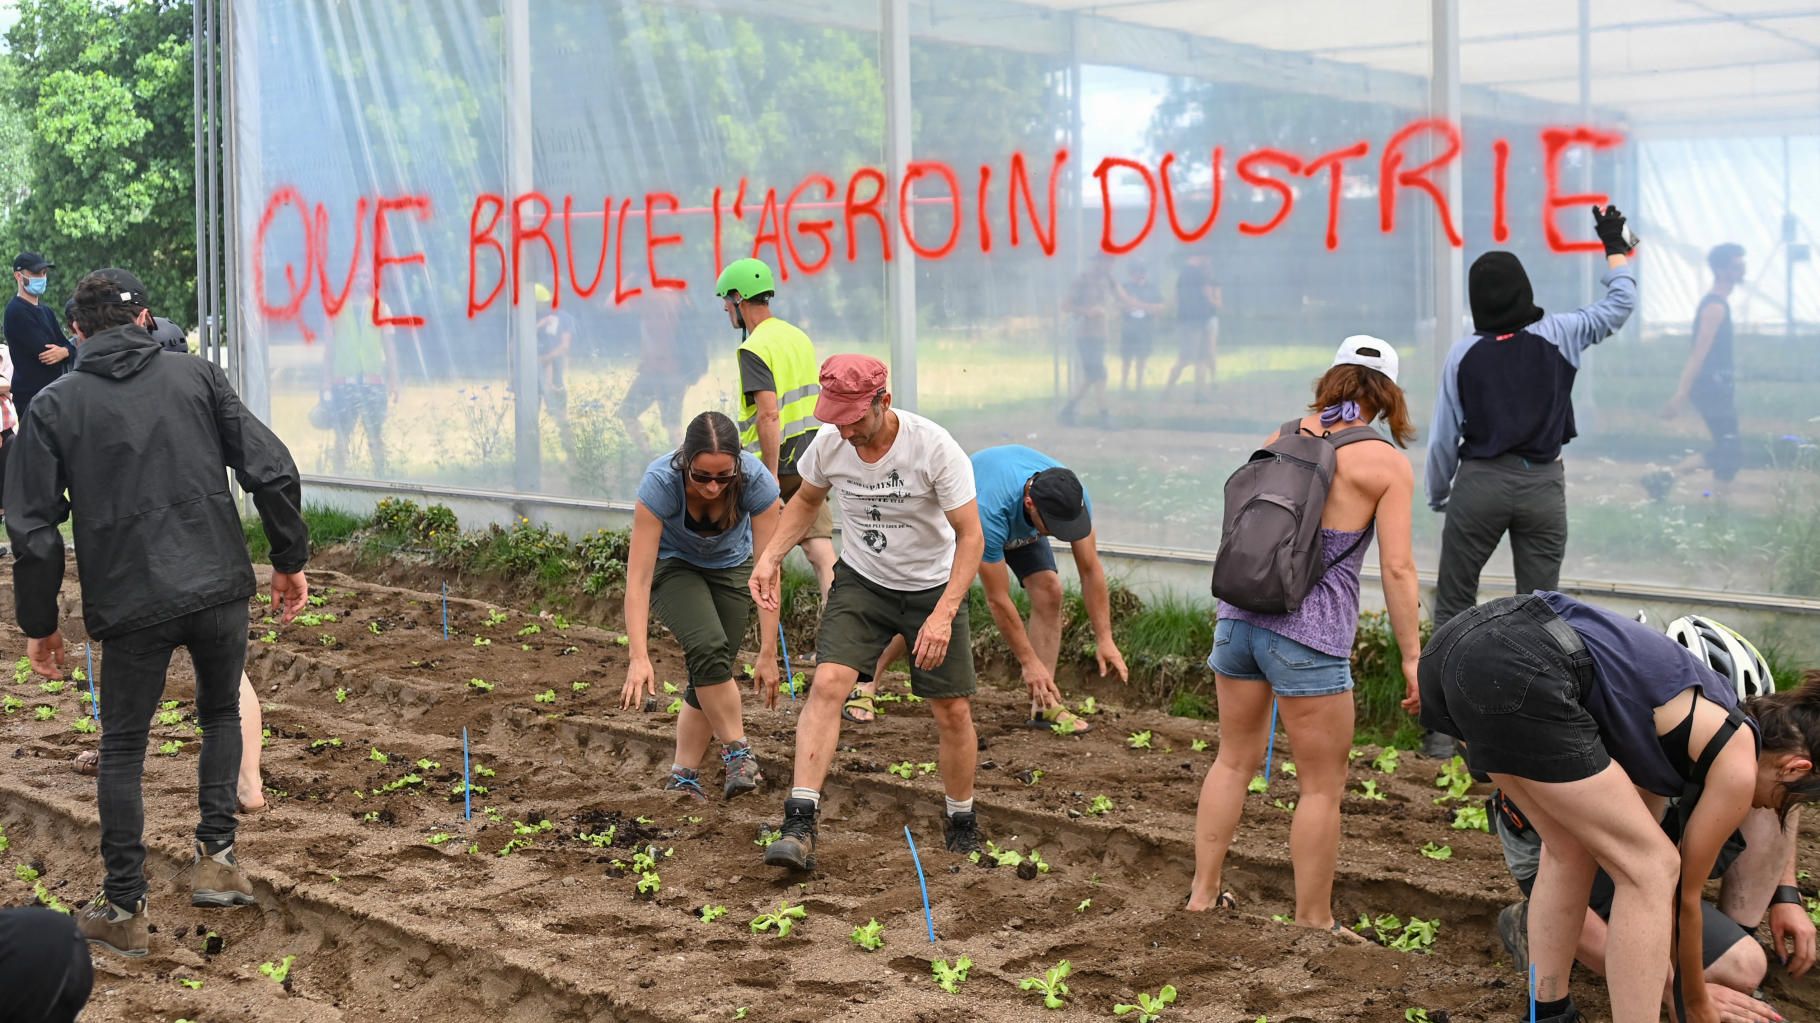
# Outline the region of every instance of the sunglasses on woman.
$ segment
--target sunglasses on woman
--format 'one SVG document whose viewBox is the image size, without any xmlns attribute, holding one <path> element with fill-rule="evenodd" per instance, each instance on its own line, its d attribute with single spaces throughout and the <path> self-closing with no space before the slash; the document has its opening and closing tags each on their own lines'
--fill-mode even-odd
<svg viewBox="0 0 1820 1023">
<path fill-rule="evenodd" d="M 739 472 L 735 472 L 722 475 L 715 475 L 692 469 L 689 472 L 689 478 L 696 484 L 705 486 L 712 484 L 717 484 L 723 486 L 729 486 L 739 478 Z"/>
</svg>

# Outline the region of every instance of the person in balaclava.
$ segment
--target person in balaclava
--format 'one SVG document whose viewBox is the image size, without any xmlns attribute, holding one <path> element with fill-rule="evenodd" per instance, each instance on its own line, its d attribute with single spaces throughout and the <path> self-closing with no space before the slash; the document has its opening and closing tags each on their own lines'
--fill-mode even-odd
<svg viewBox="0 0 1820 1023">
<path fill-rule="evenodd" d="M 1435 629 L 1476 603 L 1481 570 L 1506 533 L 1510 535 L 1518 594 L 1557 589 L 1568 533 L 1562 449 L 1576 434 L 1571 392 L 1584 351 L 1621 329 L 1636 306 L 1637 287 L 1628 259 L 1635 240 L 1616 206 L 1593 207 L 1595 229 L 1606 253 L 1605 296 L 1581 309 L 1549 315 L 1536 305 L 1529 277 L 1515 253 L 1494 250 L 1481 255 L 1470 268 L 1468 290 L 1475 331 L 1453 344 L 1441 376 L 1426 460 L 1426 485 L 1431 509 L 1445 514 L 1434 613 Z M 1423 753 L 1437 757 L 1453 756 L 1452 741 L 1432 733 L 1424 740 Z"/>
</svg>

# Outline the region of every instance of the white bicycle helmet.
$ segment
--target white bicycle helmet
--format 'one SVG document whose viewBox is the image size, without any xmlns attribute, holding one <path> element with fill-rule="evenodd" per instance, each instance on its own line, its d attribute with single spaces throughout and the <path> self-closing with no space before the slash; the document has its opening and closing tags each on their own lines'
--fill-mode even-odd
<svg viewBox="0 0 1820 1023">
<path fill-rule="evenodd" d="M 1775 692 L 1774 679 L 1766 662 L 1754 645 L 1734 630 L 1712 619 L 1699 615 L 1687 615 L 1670 622 L 1666 628 L 1667 635 L 1732 683 L 1740 700 Z"/>
</svg>

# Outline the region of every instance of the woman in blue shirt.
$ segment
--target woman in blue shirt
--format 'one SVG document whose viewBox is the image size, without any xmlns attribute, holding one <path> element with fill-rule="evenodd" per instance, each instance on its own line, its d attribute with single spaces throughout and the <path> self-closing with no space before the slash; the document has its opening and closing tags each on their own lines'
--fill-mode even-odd
<svg viewBox="0 0 1820 1023">
<path fill-rule="evenodd" d="M 758 459 L 741 451 L 736 427 L 725 414 L 706 411 L 689 423 L 681 448 L 650 463 L 639 487 L 629 558 L 625 612 L 631 657 L 620 705 L 628 709 L 657 690 L 648 647 L 649 622 L 652 610 L 683 647 L 689 680 L 678 719 L 674 764 L 665 789 L 705 800 L 697 772 L 711 740 L 719 736 L 726 773 L 725 798 L 754 790 L 763 778 L 743 731 L 740 694 L 732 673 L 754 609 L 748 588 L 755 545 L 767 544 L 780 518 L 778 484 Z M 777 624 L 775 615 L 761 610 L 755 687 L 774 707 L 780 678 L 776 666 Z"/>
</svg>

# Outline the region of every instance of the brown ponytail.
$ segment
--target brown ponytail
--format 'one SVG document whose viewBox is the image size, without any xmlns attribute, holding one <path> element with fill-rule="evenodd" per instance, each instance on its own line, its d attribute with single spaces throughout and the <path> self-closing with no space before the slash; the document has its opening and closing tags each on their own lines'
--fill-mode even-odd
<svg viewBox="0 0 1820 1023">
<path fill-rule="evenodd" d="M 1810 670 L 1805 673 L 1802 684 L 1793 689 L 1757 697 L 1747 701 L 1744 708 L 1759 724 L 1763 753 L 1795 754 L 1812 760 L 1820 750 L 1820 670 Z M 1820 771 L 1810 771 L 1807 775 L 1781 786 L 1781 796 L 1776 809 L 1784 821 L 1791 810 L 1804 803 L 1820 802 Z"/>
</svg>

